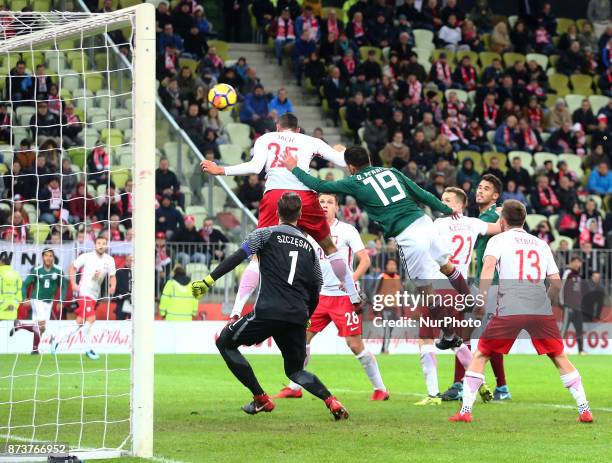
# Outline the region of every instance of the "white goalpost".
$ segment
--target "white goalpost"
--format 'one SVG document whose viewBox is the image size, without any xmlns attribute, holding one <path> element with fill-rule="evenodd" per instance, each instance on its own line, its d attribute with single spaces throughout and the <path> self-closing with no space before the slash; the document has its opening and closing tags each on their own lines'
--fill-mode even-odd
<svg viewBox="0 0 612 463">
<path fill-rule="evenodd" d="M 0 461 L 47 461 L 46 447 L 53 453 L 63 453 L 65 443 L 71 454 L 83 459 L 117 458 L 128 455 L 148 458 L 153 456 L 154 313 L 155 231 L 155 150 L 156 72 L 155 7 L 147 3 L 109 13 L 23 12 L 0 11 L 0 174 L 0 257 L 8 256 L 12 270 L 24 281 L 42 266 L 42 250 L 54 249 L 55 265 L 63 273 L 52 301 L 52 313 L 43 333 L 37 321 L 25 319 L 23 307 L 14 323 L 21 291 L 14 290 L 0 272 Z M 105 279 L 95 307 L 99 320 L 91 325 L 91 333 L 83 328 L 60 342 L 56 353 L 51 344 L 55 336 L 76 324 L 72 312 L 77 300 L 70 287 L 67 271 L 78 255 L 93 250 L 96 236 L 107 236 L 110 255 L 130 283 L 122 295 L 109 293 L 109 277 Z M 120 308 L 129 309 L 131 321 L 113 321 Z M 97 360 L 82 355 L 91 345 L 101 357 Z M 40 344 L 29 354 L 35 333 L 40 333 Z M 30 293 L 23 299 L 29 301 L 36 297 Z M 16 302 L 8 301 L 13 291 Z"/>
</svg>

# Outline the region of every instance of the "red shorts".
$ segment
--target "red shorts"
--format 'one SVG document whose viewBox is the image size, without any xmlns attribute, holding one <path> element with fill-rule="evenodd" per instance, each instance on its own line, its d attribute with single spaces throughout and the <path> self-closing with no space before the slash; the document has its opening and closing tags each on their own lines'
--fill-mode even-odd
<svg viewBox="0 0 612 463">
<path fill-rule="evenodd" d="M 431 326 L 432 323 L 442 322 L 445 317 L 453 317 L 457 320 L 463 320 L 463 312 L 456 310 L 450 306 L 444 306 L 443 308 L 432 311 L 429 307 L 420 307 L 418 323 L 419 323 L 419 339 L 436 339 L 440 333 L 440 328 Z M 455 296 L 458 293 L 454 290 L 435 290 L 435 293 L 444 297 L 448 294 Z M 453 330 L 459 334 L 458 330 Z"/>
<path fill-rule="evenodd" d="M 301 216 L 297 223 L 299 227 L 314 238 L 318 243 L 331 234 L 330 230 L 325 214 L 320 205 L 316 193 L 312 191 L 298 190 L 282 190 L 269 190 L 264 194 L 259 207 L 259 218 L 257 227 L 260 228 L 278 225 L 279 221 L 277 213 L 277 204 L 283 194 L 289 191 L 296 193 L 301 197 L 302 203 L 302 209 Z"/>
<path fill-rule="evenodd" d="M 95 313 L 96 302 L 94 299 L 87 297 L 79 297 L 77 300 L 78 306 L 75 311 L 75 315 L 86 319 L 92 316 L 95 316 L 96 312 Z"/>
<path fill-rule="evenodd" d="M 313 314 L 310 319 L 311 324 L 307 331 L 314 333 L 320 333 L 331 321 L 337 326 L 339 337 L 353 336 L 362 334 L 362 317 L 354 312 L 354 308 L 348 296 L 329 296 L 321 295 L 317 306 Z"/>
<path fill-rule="evenodd" d="M 487 325 L 478 342 L 478 350 L 488 357 L 493 353 L 508 354 L 521 330 L 525 330 L 529 333 L 533 345 L 539 355 L 550 354 L 555 356 L 563 353 L 564 347 L 559 329 L 553 315 L 513 315 L 511 316 L 493 316 Z"/>
</svg>

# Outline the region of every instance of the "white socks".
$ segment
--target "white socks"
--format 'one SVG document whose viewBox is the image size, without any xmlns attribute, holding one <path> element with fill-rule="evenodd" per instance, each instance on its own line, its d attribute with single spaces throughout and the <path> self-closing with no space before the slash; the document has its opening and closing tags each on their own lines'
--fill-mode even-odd
<svg viewBox="0 0 612 463">
<path fill-rule="evenodd" d="M 238 291 L 230 317 L 236 316 L 240 317 L 242 314 L 243 308 L 251 295 L 259 285 L 259 266 L 257 261 L 251 260 L 242 275 L 239 285 Z"/>
<path fill-rule="evenodd" d="M 459 348 L 452 348 L 455 354 L 457 359 L 461 364 L 466 372 L 471 364 L 473 357 L 470 348 L 466 344 L 462 344 Z"/>
<path fill-rule="evenodd" d="M 375 357 L 371 352 L 365 349 L 360 353 L 355 356 L 359 361 L 362 365 L 372 385 L 375 390 L 379 390 L 386 391 L 378 366 L 377 361 Z"/>
<path fill-rule="evenodd" d="M 425 344 L 421 346 L 420 359 L 427 389 L 428 395 L 433 397 L 439 395 L 439 390 L 437 372 L 437 363 L 435 353 L 435 347 L 431 344 Z"/>
<path fill-rule="evenodd" d="M 581 377 L 577 369 L 572 372 L 561 376 L 560 376 L 563 386 L 567 388 L 575 400 L 578 407 L 579 412 L 583 413 L 582 412 L 589 409 L 588 403 L 584 389 L 582 384 Z"/>
<path fill-rule="evenodd" d="M 470 413 L 473 405 L 475 401 L 476 395 L 480 387 L 483 383 L 485 379 L 483 374 L 472 371 L 466 371 L 463 383 L 463 390 L 462 407 L 460 413 L 464 414 L 466 413 Z"/>
<path fill-rule="evenodd" d="M 94 323 L 86 322 L 84 324 L 84 334 L 86 349 L 88 351 L 92 350 L 91 334 L 91 330 Z"/>
</svg>

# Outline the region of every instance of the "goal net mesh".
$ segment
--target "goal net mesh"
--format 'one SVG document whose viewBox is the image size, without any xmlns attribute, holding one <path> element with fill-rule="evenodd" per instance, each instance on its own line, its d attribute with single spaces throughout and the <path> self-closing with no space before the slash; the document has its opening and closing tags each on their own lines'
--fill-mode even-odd
<svg viewBox="0 0 612 463">
<path fill-rule="evenodd" d="M 42 263 L 42 250 L 53 248 L 56 266 L 62 271 L 52 303 L 52 309 L 36 355 L 31 354 L 38 323 L 33 317 L 32 304 L 10 302 L 12 291 L 16 300 L 22 298 L 21 291 L 11 286 L 8 275 L 0 275 L 0 360 L 0 451 L 9 443 L 64 442 L 74 451 L 84 451 L 95 457 L 131 448 L 130 410 L 131 334 L 130 322 L 105 321 L 130 316 L 131 280 L 130 266 L 133 250 L 131 178 L 133 162 L 133 87 L 131 63 L 133 54 L 135 15 L 134 10 L 100 14 L 20 12 L 0 11 L 0 172 L 2 176 L 0 210 L 0 254 L 10 256 L 12 268 L 24 282 Z M 95 238 L 102 234 L 108 238 L 108 253 L 113 257 L 122 285 L 114 296 L 109 293 L 109 278 L 105 278 L 95 309 L 97 318 L 87 338 L 85 329 L 74 330 L 76 298 L 68 281 L 69 267 L 81 253 L 94 250 Z M 15 316 L 23 326 L 32 325 L 32 330 L 20 329 L 11 336 Z M 51 341 L 66 333 L 54 356 L 51 352 Z M 91 347 L 101 357 L 96 361 L 82 355 Z M 32 285 L 23 294 L 23 301 L 32 299 Z M 39 279 L 41 285 L 53 284 Z"/>
</svg>

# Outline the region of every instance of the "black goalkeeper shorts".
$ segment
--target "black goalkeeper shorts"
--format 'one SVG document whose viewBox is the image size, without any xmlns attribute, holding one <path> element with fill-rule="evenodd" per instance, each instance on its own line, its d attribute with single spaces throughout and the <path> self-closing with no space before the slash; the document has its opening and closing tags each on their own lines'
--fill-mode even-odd
<svg viewBox="0 0 612 463">
<path fill-rule="evenodd" d="M 282 354 L 285 366 L 285 371 L 289 374 L 303 369 L 306 353 L 306 330 L 305 326 L 278 320 L 259 319 L 251 312 L 223 329 L 217 341 L 217 346 L 233 349 L 243 345 L 249 346 L 261 343 L 267 339 L 272 337 Z"/>
</svg>

